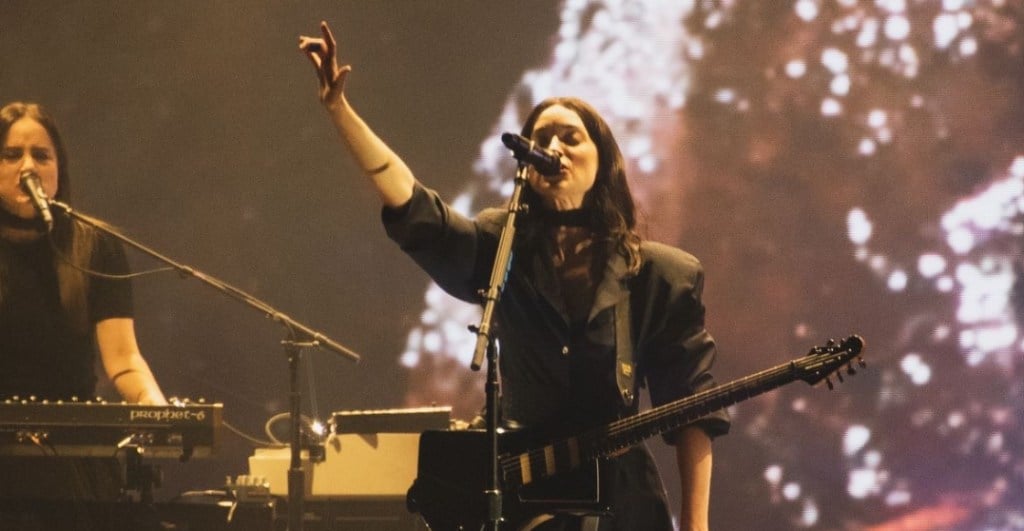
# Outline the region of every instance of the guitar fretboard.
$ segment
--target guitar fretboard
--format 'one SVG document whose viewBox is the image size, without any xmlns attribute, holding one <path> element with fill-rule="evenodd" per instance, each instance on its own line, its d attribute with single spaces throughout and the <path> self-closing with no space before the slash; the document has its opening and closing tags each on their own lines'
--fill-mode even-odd
<svg viewBox="0 0 1024 531">
<path fill-rule="evenodd" d="M 814 383 L 823 379 L 859 355 L 864 343 L 858 336 L 851 336 L 839 345 L 815 349 L 809 355 L 657 407 L 638 414 L 574 436 L 556 439 L 543 446 L 518 454 L 506 454 L 499 457 L 506 484 L 519 486 L 575 468 L 590 460 L 609 457 L 648 438 L 674 430 L 693 422 L 708 414 L 772 390 L 799 379 Z"/>
</svg>

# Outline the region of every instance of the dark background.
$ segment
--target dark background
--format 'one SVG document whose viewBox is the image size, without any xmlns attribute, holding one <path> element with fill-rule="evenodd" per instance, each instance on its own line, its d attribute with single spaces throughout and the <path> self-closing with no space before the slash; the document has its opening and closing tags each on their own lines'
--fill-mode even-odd
<svg viewBox="0 0 1024 531">
<path fill-rule="evenodd" d="M 1022 150 L 1021 10 L 1017 2 L 969 2 L 980 50 L 967 58 L 932 46 L 932 20 L 944 11 L 942 2 L 914 2 L 908 12 L 921 66 L 915 76 L 895 75 L 876 65 L 857 69 L 843 117 L 823 119 L 819 106 L 830 79 L 814 67 L 824 47 L 856 47 L 835 32 L 832 22 L 854 13 L 887 19 L 875 2 L 827 3 L 813 22 L 799 20 L 793 2 L 699 2 L 680 26 L 705 45 L 701 57 L 689 57 L 693 76 L 676 135 L 663 141 L 678 201 L 669 208 L 651 199 L 646 205 L 648 230 L 696 254 L 706 264 L 709 327 L 720 343 L 719 381 L 725 382 L 798 356 L 823 340 L 856 332 L 867 336 L 869 369 L 832 393 L 798 384 L 734 408 L 734 433 L 716 441 L 712 528 L 917 529 L 1022 529 L 1021 338 L 977 364 L 957 338 L 974 325 L 957 319 L 964 291 L 940 292 L 914 272 L 917 256 L 928 251 L 947 256 L 951 264 L 990 258 L 1020 267 L 1020 206 L 1010 208 L 1006 230 L 990 230 L 966 256 L 944 250 L 942 215 L 1003 179 Z M 382 233 L 374 195 L 343 151 L 318 101 L 311 64 L 297 51 L 297 35 L 314 33 L 321 18 L 333 24 L 342 60 L 354 64 L 348 92 L 364 117 L 428 185 L 450 198 L 467 189 L 481 145 L 525 71 L 550 64 L 563 6 L 549 1 L 485 2 L 466 1 L 76 2 L 9 0 L 0 5 L 0 101 L 30 100 L 42 103 L 58 118 L 70 155 L 74 206 L 114 224 L 159 251 L 242 289 L 363 355 L 358 366 L 325 351 L 308 352 L 303 370 L 308 411 L 324 419 L 331 411 L 456 403 L 456 414 L 467 415 L 466 398 L 435 383 L 426 369 L 400 365 L 409 331 L 420 322 L 427 279 Z M 228 423 L 261 438 L 265 420 L 287 408 L 287 369 L 277 324 L 199 283 L 164 273 L 135 280 L 136 327 L 143 352 L 168 395 L 223 402 Z M 182 490 L 219 487 L 225 475 L 245 474 L 252 444 L 229 434 L 218 457 L 165 467 L 167 485 L 157 495 L 167 499 Z M 894 140 L 869 157 L 856 154 L 871 109 L 887 108 Z M 884 257 L 880 265 L 859 257 L 847 234 L 847 213 L 862 208 L 875 223 L 867 254 Z M 902 363 L 913 353 L 931 365 L 932 382 L 913 386 Z M 842 441 L 853 424 L 873 432 L 863 453 L 843 454 Z M 876 471 L 875 492 L 852 496 L 849 478 L 864 467 Z M 791 56 L 808 57 L 808 75 L 789 80 L 782 67 Z M 899 266 L 911 274 L 905 290 L 887 288 L 887 276 Z M 1017 288 L 1002 291 L 1009 323 L 1022 298 Z M 747 105 L 725 105 L 720 88 L 731 87 Z M 142 271 L 159 265 L 133 252 L 133 268 Z M 480 375 L 463 372 L 470 389 L 483 388 Z M 772 466 L 783 472 L 779 485 L 765 479 Z M 650 444 L 670 467 L 662 442 Z M 658 197 L 641 180 L 634 189 Z"/>
</svg>

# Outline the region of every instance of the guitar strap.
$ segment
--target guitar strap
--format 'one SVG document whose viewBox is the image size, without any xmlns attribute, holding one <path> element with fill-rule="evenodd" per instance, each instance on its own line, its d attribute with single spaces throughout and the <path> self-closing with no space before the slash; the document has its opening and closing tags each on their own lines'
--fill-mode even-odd
<svg viewBox="0 0 1024 531">
<path fill-rule="evenodd" d="M 630 296 L 628 292 L 615 306 L 616 367 L 616 381 L 625 407 L 632 407 L 635 399 L 634 387 L 635 373 L 635 364 L 633 356 L 633 349 L 630 307 Z"/>
</svg>

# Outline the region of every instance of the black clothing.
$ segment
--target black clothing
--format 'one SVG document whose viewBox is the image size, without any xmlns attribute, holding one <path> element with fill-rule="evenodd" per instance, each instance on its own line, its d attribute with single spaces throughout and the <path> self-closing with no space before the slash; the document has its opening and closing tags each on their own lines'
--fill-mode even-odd
<svg viewBox="0 0 1024 531">
<path fill-rule="evenodd" d="M 561 292 L 562 287 L 543 245 L 520 239 L 515 248 L 511 270 L 495 316 L 494 329 L 501 343 L 502 418 L 531 428 L 572 423 L 588 427 L 636 413 L 638 404 L 632 399 L 641 383 L 648 387 L 654 406 L 710 388 L 715 384 L 709 371 L 715 356 L 714 341 L 704 328 L 704 308 L 701 301 L 704 274 L 697 259 L 680 250 L 653 242 L 642 242 L 640 272 L 628 278 L 626 259 L 612 249 L 606 249 L 607 265 L 594 293 L 592 307 L 586 319 L 573 323 Z M 497 208 L 483 211 L 474 222 L 454 211 L 433 192 L 417 185 L 410 203 L 398 209 L 384 209 L 383 216 L 388 234 L 448 293 L 467 302 L 480 303 L 478 291 L 487 287 L 500 231 L 507 213 Z M 615 481 L 625 494 L 614 497 L 615 519 L 634 529 L 659 529 L 668 521 L 662 486 L 649 456 L 644 447 L 618 459 L 624 475 Z M 617 363 L 616 312 L 626 298 L 629 304 L 633 365 Z M 728 415 L 722 410 L 697 422 L 712 437 L 728 432 Z M 616 372 L 634 370 L 633 389 L 619 390 Z M 634 497 L 649 495 L 660 500 L 652 513 L 651 505 L 635 503 Z"/>
<path fill-rule="evenodd" d="M 96 384 L 95 365 L 96 358 L 95 323 L 108 318 L 133 316 L 131 284 L 125 280 L 113 280 L 95 277 L 90 278 L 87 299 L 90 326 L 88 331 L 77 330 L 61 304 L 53 249 L 46 237 L 27 243 L 15 243 L 0 239 L 0 397 L 5 398 L 16 395 L 41 399 L 68 399 L 75 397 L 86 400 L 94 397 Z M 128 273 L 128 264 L 122 247 L 116 240 L 100 237 L 95 248 L 89 269 L 105 273 L 122 274 Z"/>
<path fill-rule="evenodd" d="M 86 298 L 88 311 L 88 331 L 78 330 L 61 304 L 54 251 L 48 239 L 44 237 L 28 243 L 13 243 L 0 238 L 0 398 L 18 397 L 54 400 L 78 398 L 83 401 L 95 399 L 96 359 L 95 324 L 107 318 L 133 317 L 131 285 L 129 281 L 90 277 Z M 18 480 L 0 485 L 0 527 L 46 531 L 61 529 L 88 530 L 111 529 L 109 515 L 96 513 L 84 503 L 113 502 L 121 496 L 122 472 L 117 458 L 69 457 L 50 455 L 41 450 L 39 456 L 0 456 L 0 474 Z M 129 269 L 121 242 L 101 236 L 96 242 L 88 269 L 109 274 L 127 274 Z"/>
</svg>

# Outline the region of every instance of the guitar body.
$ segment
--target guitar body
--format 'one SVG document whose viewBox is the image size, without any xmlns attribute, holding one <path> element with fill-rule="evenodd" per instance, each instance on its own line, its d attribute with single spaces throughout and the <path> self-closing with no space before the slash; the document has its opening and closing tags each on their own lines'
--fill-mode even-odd
<svg viewBox="0 0 1024 531">
<path fill-rule="evenodd" d="M 487 437 L 483 430 L 468 430 L 452 431 L 430 430 L 421 434 L 417 478 L 407 496 L 410 511 L 419 512 L 431 529 L 437 531 L 481 529 L 488 521 L 488 502 L 486 494 L 489 470 Z M 595 459 L 573 471 L 534 480 L 527 485 L 517 486 L 516 482 L 502 481 L 502 529 L 517 529 L 535 516 L 546 513 L 569 512 L 580 514 L 602 514 L 608 512 L 606 485 L 602 480 L 602 471 L 607 463 Z M 501 433 L 499 439 L 499 455 L 513 455 L 529 447 L 531 441 L 526 433 Z"/>
</svg>

